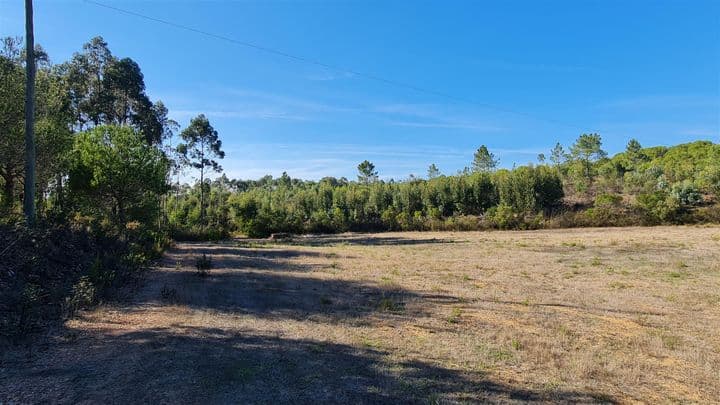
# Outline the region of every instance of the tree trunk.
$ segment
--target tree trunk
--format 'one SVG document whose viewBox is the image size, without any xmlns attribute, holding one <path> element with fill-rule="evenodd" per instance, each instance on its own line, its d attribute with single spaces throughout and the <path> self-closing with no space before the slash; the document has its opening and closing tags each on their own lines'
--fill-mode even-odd
<svg viewBox="0 0 720 405">
<path fill-rule="evenodd" d="M 7 208 L 8 212 L 12 210 L 13 206 L 15 181 L 14 176 L 8 171 L 7 175 L 3 176 L 4 181 L 3 190 L 3 201 L 2 201 L 4 208 Z"/>
<path fill-rule="evenodd" d="M 33 9 L 32 0 L 25 0 L 26 16 L 26 89 L 25 112 L 25 171 L 24 194 L 24 211 L 28 226 L 34 226 L 36 214 L 35 209 L 35 148 L 34 125 L 34 118 L 35 74 L 34 36 L 33 23 Z"/>
<path fill-rule="evenodd" d="M 202 165 L 201 167 L 200 188 L 200 221 L 201 225 L 204 225 L 205 210 L 204 209 L 204 171 Z"/>
<path fill-rule="evenodd" d="M 63 210 L 64 212 L 63 187 L 63 182 L 62 175 L 57 173 L 56 178 L 56 199 L 55 203 L 59 209 Z"/>
<path fill-rule="evenodd" d="M 201 178 L 200 179 L 200 222 L 203 227 L 205 224 L 205 219 L 204 198 L 204 168 L 205 164 L 204 153 L 205 152 L 204 145 L 204 138 L 201 138 L 200 159 Z"/>
</svg>

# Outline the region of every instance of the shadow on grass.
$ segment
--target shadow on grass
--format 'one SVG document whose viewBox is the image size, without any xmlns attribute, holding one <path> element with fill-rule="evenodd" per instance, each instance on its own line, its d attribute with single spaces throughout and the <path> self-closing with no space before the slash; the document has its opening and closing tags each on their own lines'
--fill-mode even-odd
<svg viewBox="0 0 720 405">
<path fill-rule="evenodd" d="M 414 245 L 458 243 L 451 239 L 427 238 L 407 238 L 390 236 L 356 235 L 350 235 L 312 235 L 296 237 L 286 241 L 278 242 L 278 244 L 305 246 L 330 246 L 339 245 L 382 246 L 391 246 Z"/>
<path fill-rule="evenodd" d="M 114 317 L 106 317 L 89 329 L 65 328 L 32 355 L 0 356 L 0 402 L 37 403 L 349 403 L 374 404 L 464 402 L 613 402 L 612 398 L 586 392 L 541 388 L 534 389 L 493 381 L 470 365 L 464 370 L 450 369 L 429 361 L 408 361 L 383 348 L 383 341 L 361 341 L 346 344 L 284 337 L 285 330 L 269 332 L 254 328 L 236 329 L 222 325 L 216 328 L 185 326 L 185 317 L 168 318 L 162 327 L 144 327 L 142 323 L 122 324 L 112 328 Z M 147 285 L 129 306 L 117 307 L 117 311 L 138 311 L 141 321 L 165 304 L 263 319 L 291 319 L 321 323 L 357 322 L 367 325 L 379 318 L 384 322 L 393 317 L 418 318 L 429 303 L 453 303 L 456 298 L 439 294 L 422 295 L 393 286 L 381 286 L 313 273 L 317 266 L 293 263 L 287 260 L 307 253 L 293 250 L 273 257 L 259 256 L 263 251 L 222 245 L 216 249 L 229 249 L 221 254 L 212 253 L 212 246 L 195 244 L 181 246 L 170 251 L 159 268 L 151 273 Z M 209 249 L 214 267 L 206 277 L 200 277 L 188 265 L 173 268 L 174 259 L 199 250 Z M 161 292 L 175 290 L 168 303 Z M 195 313 L 194 320 L 201 321 L 210 314 Z"/>
<path fill-rule="evenodd" d="M 247 333 L 233 333 L 213 328 L 191 328 L 174 325 L 168 328 L 147 329 L 121 334 L 100 332 L 80 338 L 75 344 L 62 343 L 57 350 L 64 354 L 54 361 L 8 364 L 12 372 L 0 380 L 0 400 L 23 402 L 110 403 L 293 403 L 413 403 L 451 401 L 474 402 L 613 402 L 612 399 L 583 392 L 518 388 L 511 385 L 489 381 L 482 372 L 467 372 L 448 369 L 424 362 L 392 360 L 384 350 L 308 340 L 291 339 Z M 79 347 L 90 348 L 79 352 Z"/>
<path fill-rule="evenodd" d="M 485 299 L 475 299 L 472 301 L 493 304 L 498 304 L 531 307 L 539 307 L 562 308 L 572 309 L 589 313 L 610 313 L 626 315 L 641 316 L 649 315 L 656 316 L 663 316 L 668 314 L 666 313 L 652 311 L 632 310 L 625 310 L 612 308 L 594 307 L 589 307 L 577 305 L 557 303 L 550 303 L 519 301 Z"/>
<path fill-rule="evenodd" d="M 192 271 L 166 271 L 158 270 L 156 275 L 164 287 L 176 290 L 173 303 L 191 308 L 274 319 L 282 318 L 328 322 L 340 322 L 376 314 L 398 317 L 419 316 L 425 315 L 418 305 L 410 305 L 421 299 L 417 294 L 394 286 L 378 286 L 337 279 L 323 279 L 300 274 L 248 270 L 243 272 L 225 271 L 220 267 L 209 271 L 208 276 L 200 277 Z M 158 303 L 163 299 L 160 293 L 143 298 L 138 304 Z"/>
<path fill-rule="evenodd" d="M 181 245 L 167 252 L 163 264 L 151 273 L 156 289 L 147 291 L 136 300 L 139 311 L 147 304 L 163 304 L 160 286 L 166 291 L 171 291 L 172 303 L 190 308 L 276 319 L 283 318 L 324 322 L 344 322 L 372 316 L 403 318 L 426 316 L 425 309 L 428 303 L 446 303 L 459 301 L 456 297 L 439 294 L 419 294 L 402 288 L 395 284 L 377 284 L 344 279 L 327 273 L 341 274 L 344 269 L 325 260 L 307 263 L 290 259 L 313 258 L 326 255 L 292 248 L 280 250 L 257 249 L 200 243 Z M 205 277 L 200 277 L 194 270 L 194 263 L 188 263 L 203 253 L 208 254 L 212 261 L 212 267 Z M 174 267 L 179 258 L 180 266 Z"/>
</svg>

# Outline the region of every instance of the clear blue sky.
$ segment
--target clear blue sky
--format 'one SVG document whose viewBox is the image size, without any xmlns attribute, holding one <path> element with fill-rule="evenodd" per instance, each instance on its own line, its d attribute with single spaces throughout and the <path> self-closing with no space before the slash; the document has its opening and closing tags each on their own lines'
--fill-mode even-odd
<svg viewBox="0 0 720 405">
<path fill-rule="evenodd" d="M 197 113 L 205 113 L 221 134 L 227 154 L 223 164 L 229 177 L 250 178 L 287 171 L 291 176 L 312 179 L 328 175 L 355 177 L 357 163 L 367 158 L 375 163 L 382 177 L 406 178 L 408 174 L 425 175 L 428 164 L 435 163 L 449 175 L 469 164 L 474 150 L 483 143 L 499 156 L 504 167 L 534 161 L 538 152 L 547 152 L 557 140 L 567 146 L 582 132 L 599 131 L 610 154 L 621 150 L 632 136 L 646 146 L 705 139 L 718 142 L 720 135 L 720 1 L 612 1 L 278 1 L 267 0 L 223 2 L 97 0 L 107 4 L 307 58 L 474 101 L 471 105 L 291 60 L 123 14 L 80 1 L 36 0 L 36 39 L 57 63 L 67 60 L 92 36 L 103 35 L 115 56 L 131 57 L 141 65 L 150 98 L 163 100 L 183 127 Z M 0 36 L 24 34 L 22 0 L 0 0 Z"/>
</svg>

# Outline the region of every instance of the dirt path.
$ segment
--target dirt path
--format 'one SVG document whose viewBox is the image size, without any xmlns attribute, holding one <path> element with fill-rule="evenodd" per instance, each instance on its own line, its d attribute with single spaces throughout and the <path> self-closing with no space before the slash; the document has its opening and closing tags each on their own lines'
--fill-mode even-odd
<svg viewBox="0 0 720 405">
<path fill-rule="evenodd" d="M 541 277 L 555 277 L 542 266 L 534 278 L 527 278 L 517 270 L 520 255 L 507 265 L 514 272 L 501 276 L 502 262 L 490 271 L 478 265 L 480 259 L 462 256 L 474 254 L 484 258 L 493 253 L 479 252 L 479 247 L 522 250 L 525 255 L 556 254 L 531 243 L 550 243 L 533 233 L 523 245 L 485 238 L 506 238 L 499 234 L 474 234 L 471 246 L 467 234 L 424 236 L 355 236 L 329 237 L 282 245 L 242 242 L 181 244 L 168 252 L 130 302 L 102 306 L 68 322 L 31 351 L 20 350 L 0 356 L 0 402 L 23 403 L 405 403 L 546 401 L 551 402 L 625 402 L 665 388 L 640 379 L 665 370 L 641 372 L 638 382 L 628 381 L 634 396 L 624 396 L 613 373 L 626 381 L 625 371 L 611 363 L 580 363 L 587 376 L 561 377 L 588 350 L 616 347 L 632 333 L 645 333 L 635 319 L 640 315 L 646 324 L 665 318 L 670 309 L 647 315 L 611 308 L 614 302 L 606 299 L 594 308 L 581 290 L 562 299 L 569 305 L 544 305 L 557 298 L 557 286 L 564 283 L 583 289 L 573 273 L 559 274 L 556 282 L 543 282 Z M 586 336 L 595 336 L 595 343 L 573 343 L 581 328 L 604 328 L 605 323 L 621 325 L 604 335 L 588 330 Z M 209 276 L 199 278 L 194 267 L 195 257 L 206 252 L 214 262 Z M 613 243 L 587 249 L 588 261 L 608 249 L 623 249 L 623 243 Z M 537 295 L 537 306 L 522 300 L 513 287 Z M 577 257 L 577 248 L 563 240 L 556 245 Z M 665 363 L 661 366 L 692 370 L 684 363 Z M 546 382 L 551 374 L 566 379 L 567 383 Z M 663 385 L 666 379 L 649 379 Z M 485 273 L 481 279 L 470 271 Z M 632 359 L 619 352 L 618 359 Z M 607 260 L 619 256 L 610 252 Z"/>
</svg>

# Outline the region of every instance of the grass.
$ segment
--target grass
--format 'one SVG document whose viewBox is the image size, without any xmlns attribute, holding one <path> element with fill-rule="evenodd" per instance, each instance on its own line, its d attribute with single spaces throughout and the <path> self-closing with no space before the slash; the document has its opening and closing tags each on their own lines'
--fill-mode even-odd
<svg viewBox="0 0 720 405">
<path fill-rule="evenodd" d="M 520 398 L 537 398 L 537 402 L 649 402 L 714 403 L 720 396 L 720 270 L 719 227 L 596 228 L 507 232 L 347 234 L 333 235 L 330 242 L 307 237 L 287 245 L 248 240 L 230 244 L 180 244 L 151 275 L 146 289 L 138 293 L 138 306 L 103 306 L 67 323 L 66 336 L 75 336 L 34 355 L 32 366 L 4 368 L 0 392 L 25 392 L 29 395 L 9 402 L 64 402 L 48 392 L 73 392 L 81 400 L 80 389 L 94 389 L 95 400 L 123 397 L 123 388 L 155 380 L 163 402 L 314 402 L 479 403 L 516 401 Z M 212 277 L 202 280 L 192 276 L 199 246 L 213 263 Z M 192 380 L 200 383 L 186 389 L 177 383 Z M 90 376 L 80 364 L 88 364 L 97 371 Z M 43 375 L 45 369 L 63 370 L 63 374 Z M 129 402 L 145 402 L 148 397 L 136 396 Z M 190 390 L 191 396 L 171 396 Z M 568 392 L 587 396 L 567 397 Z"/>
<path fill-rule="evenodd" d="M 395 301 L 391 298 L 381 298 L 377 305 L 377 309 L 380 311 L 393 312 L 401 312 L 404 308 L 404 303 Z"/>
<path fill-rule="evenodd" d="M 453 323 L 458 323 L 462 314 L 462 309 L 458 307 L 454 307 L 456 308 L 453 308 L 451 313 L 447 320 L 450 323 L 455 324 Z"/>
</svg>

